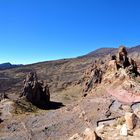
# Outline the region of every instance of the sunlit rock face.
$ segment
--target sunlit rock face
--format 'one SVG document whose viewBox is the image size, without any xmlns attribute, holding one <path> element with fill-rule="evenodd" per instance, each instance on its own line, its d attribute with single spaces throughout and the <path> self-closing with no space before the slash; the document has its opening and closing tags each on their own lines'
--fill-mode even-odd
<svg viewBox="0 0 140 140">
<path fill-rule="evenodd" d="M 48 103 L 50 100 L 50 93 L 48 85 L 45 83 L 43 82 L 45 81 L 38 81 L 37 74 L 34 72 L 30 72 L 26 77 L 26 79 L 24 81 L 24 89 L 22 95 L 21 93 L 21 97 L 25 97 L 26 99 L 32 103 L 37 105 L 42 103 L 45 102 L 43 103 Z"/>
<path fill-rule="evenodd" d="M 116 97 L 120 100 L 124 102 L 133 102 L 140 101 L 140 96 L 139 98 L 140 90 L 140 85 L 138 81 L 139 74 L 136 63 L 132 58 L 128 57 L 127 51 L 125 47 L 124 46 L 120 46 L 118 50 L 117 57 L 116 55 L 112 55 L 110 60 L 106 61 L 100 60 L 95 61 L 91 67 L 86 71 L 83 80 L 84 78 L 85 82 L 83 90 L 84 95 L 86 95 L 89 93 L 93 93 L 97 91 L 98 90 L 102 89 L 112 95 Z M 125 96 L 125 98 L 121 97 L 124 96 Z"/>
</svg>

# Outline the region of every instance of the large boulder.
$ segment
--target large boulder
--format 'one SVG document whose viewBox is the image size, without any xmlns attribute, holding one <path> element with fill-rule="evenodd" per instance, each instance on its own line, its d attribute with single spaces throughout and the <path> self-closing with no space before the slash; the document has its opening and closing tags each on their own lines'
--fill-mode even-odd
<svg viewBox="0 0 140 140">
<path fill-rule="evenodd" d="M 130 65 L 127 55 L 127 51 L 125 46 L 120 46 L 118 50 L 118 60 L 120 67 L 125 68 L 129 66 Z"/>
<path fill-rule="evenodd" d="M 24 97 L 29 101 L 34 104 L 35 104 L 39 105 L 37 104 L 48 103 L 50 100 L 50 93 L 48 85 L 43 81 L 38 81 L 37 74 L 34 72 L 30 72 L 26 77 L 26 79 L 24 81 L 24 85 L 23 94 L 22 92 L 21 97 Z"/>
<path fill-rule="evenodd" d="M 136 125 L 137 121 L 136 116 L 134 113 L 126 112 L 125 114 L 125 118 L 128 131 L 129 130 L 133 129 Z"/>
<path fill-rule="evenodd" d="M 91 128 L 86 128 L 84 132 L 80 134 L 77 133 L 75 134 L 71 137 L 70 138 L 69 140 L 102 140 L 97 134 L 95 131 L 90 129 Z"/>
</svg>

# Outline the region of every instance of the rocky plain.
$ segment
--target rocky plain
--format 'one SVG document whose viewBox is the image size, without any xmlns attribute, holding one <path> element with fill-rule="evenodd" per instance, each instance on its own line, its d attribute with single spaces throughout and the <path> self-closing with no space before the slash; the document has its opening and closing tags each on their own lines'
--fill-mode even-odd
<svg viewBox="0 0 140 140">
<path fill-rule="evenodd" d="M 44 62 L 7 69 L 0 71 L 0 140 L 139 140 L 140 138 L 140 46 L 129 48 L 125 48 L 123 45 L 118 48 L 102 48 L 83 56 L 71 59 L 66 59 Z"/>
</svg>

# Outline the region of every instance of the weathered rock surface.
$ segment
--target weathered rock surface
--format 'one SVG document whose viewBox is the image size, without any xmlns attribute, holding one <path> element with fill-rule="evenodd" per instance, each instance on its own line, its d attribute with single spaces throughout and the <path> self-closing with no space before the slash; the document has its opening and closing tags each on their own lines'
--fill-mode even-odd
<svg viewBox="0 0 140 140">
<path fill-rule="evenodd" d="M 136 115 L 134 113 L 126 112 L 125 115 L 126 125 L 128 130 L 131 130 L 136 126 L 137 122 Z"/>
<path fill-rule="evenodd" d="M 122 86 L 128 88 L 127 91 L 130 91 L 130 89 L 135 88 L 135 89 L 132 91 L 137 90 L 136 87 L 139 83 L 134 82 L 133 78 L 134 79 L 139 75 L 136 62 L 131 58 L 128 57 L 126 48 L 124 46 L 120 46 L 119 50 L 118 51 L 118 57 L 117 57 L 114 55 L 112 56 L 110 61 L 105 61 L 99 60 L 101 59 L 95 61 L 91 67 L 86 71 L 84 76 L 83 79 L 84 82 L 83 95 L 87 95 L 90 92 L 95 92 L 98 88 L 99 87 L 103 87 L 103 86 L 108 84 L 108 88 L 105 89 L 107 89 L 111 87 L 111 86 L 115 86 L 112 89 L 116 88 L 118 83 L 118 86 L 124 82 L 126 82 L 122 84 L 124 85 Z M 129 87 L 128 86 L 127 81 L 129 82 L 131 86 Z M 138 91 L 139 92 L 140 90 Z"/>
<path fill-rule="evenodd" d="M 86 128 L 84 132 L 80 134 L 77 133 L 75 134 L 71 137 L 70 138 L 69 140 L 101 140 L 101 139 L 94 130 L 89 129 L 91 128 Z"/>
<path fill-rule="evenodd" d="M 1 123 L 0 126 L 0 139 L 3 139 L 2 138 L 6 140 L 11 139 L 19 139 L 23 135 L 24 140 L 32 139 L 36 140 L 38 139 L 49 140 L 47 139 L 54 140 L 66 140 L 73 136 L 73 135 L 77 133 L 80 134 L 84 132 L 86 128 L 92 128 L 96 127 L 98 119 L 100 118 L 100 119 L 104 118 L 104 113 L 110 103 L 110 101 L 109 103 L 110 97 L 103 97 L 99 95 L 98 97 L 97 94 L 90 97 L 86 98 L 62 108 L 55 110 L 43 111 L 42 113 L 41 109 L 39 112 L 22 114 L 21 115 L 17 114 L 15 115 L 10 119 Z M 100 108 L 100 111 L 97 109 Z"/>
<path fill-rule="evenodd" d="M 22 94 L 21 97 L 24 97 L 29 101 L 34 104 L 39 105 L 39 104 L 48 103 L 50 100 L 50 93 L 48 85 L 46 84 L 42 81 L 41 82 L 39 81 L 38 80 L 37 76 L 35 72 L 30 72 L 27 76 L 24 82 L 24 89 Z"/>
<path fill-rule="evenodd" d="M 87 96 L 85 95 L 93 89 L 96 88 L 97 85 L 101 83 L 103 74 L 106 69 L 106 68 L 103 61 L 99 59 L 100 60 L 96 60 L 89 69 L 88 68 L 84 75 L 83 79 L 84 83 L 83 94 L 83 96 Z"/>
<path fill-rule="evenodd" d="M 11 118 L 15 108 L 14 106 L 14 102 L 9 100 L 10 99 L 7 99 L 0 101 L 0 119 L 2 120 L 6 120 L 10 118 Z"/>
</svg>

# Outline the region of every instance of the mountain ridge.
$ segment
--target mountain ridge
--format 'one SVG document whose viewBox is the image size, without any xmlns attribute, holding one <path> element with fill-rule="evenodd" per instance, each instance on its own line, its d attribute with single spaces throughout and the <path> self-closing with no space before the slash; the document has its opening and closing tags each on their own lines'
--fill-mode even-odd
<svg viewBox="0 0 140 140">
<path fill-rule="evenodd" d="M 16 68 L 24 65 L 20 64 L 12 64 L 9 62 L 5 62 L 7 63 L 1 63 L 0 66 L 0 70 L 11 69 L 12 68 Z"/>
<path fill-rule="evenodd" d="M 116 54 L 118 49 L 116 48 L 98 48 L 100 49 L 96 49 L 96 50 L 89 53 L 83 56 L 90 56 L 88 57 L 97 56 L 101 56 L 99 57 L 104 56 L 110 54 Z M 139 52 L 140 54 L 140 45 L 136 45 L 138 46 L 131 47 L 127 48 L 129 47 L 126 48 L 128 52 L 128 53 Z"/>
<path fill-rule="evenodd" d="M 41 63 L 50 63 L 52 62 L 72 60 L 83 58 L 92 57 L 98 57 L 96 58 L 101 57 L 103 57 L 108 55 L 111 54 L 113 55 L 117 53 L 117 48 L 109 48 L 105 47 L 107 48 L 99 48 L 84 55 L 75 57 L 73 58 L 65 58 L 54 60 L 52 60 L 37 62 L 25 65 L 21 64 L 11 64 L 10 62 L 2 63 L 0 65 L 0 70 L 4 70 L 8 69 L 15 68 L 23 66 L 27 66 L 34 65 Z M 138 45 L 133 47 L 127 48 L 127 50 L 129 54 L 134 53 L 140 53 L 140 45 Z"/>
</svg>

